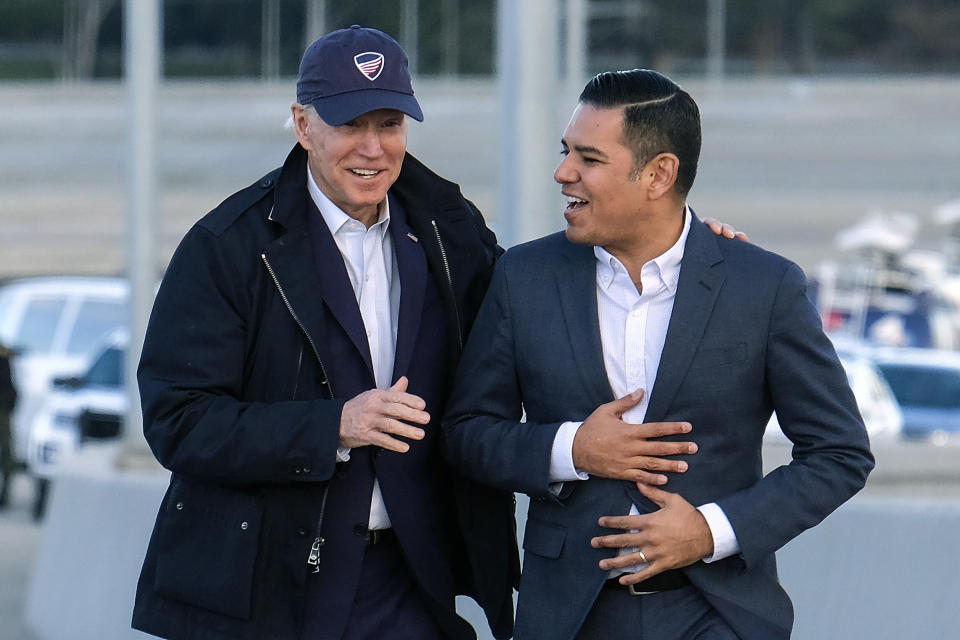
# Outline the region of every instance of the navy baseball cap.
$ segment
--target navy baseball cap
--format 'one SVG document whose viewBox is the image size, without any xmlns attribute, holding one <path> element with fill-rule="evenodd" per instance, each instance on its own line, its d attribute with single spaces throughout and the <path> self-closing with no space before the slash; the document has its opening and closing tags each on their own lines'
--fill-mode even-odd
<svg viewBox="0 0 960 640">
<path fill-rule="evenodd" d="M 309 46 L 302 57 L 297 85 L 297 102 L 302 105 L 312 105 L 320 117 L 329 125 L 338 126 L 371 111 L 379 109 L 396 109 L 419 121 L 423 121 L 423 114 L 413 92 L 406 53 L 394 39 L 379 30 L 355 25 L 328 33 Z"/>
</svg>

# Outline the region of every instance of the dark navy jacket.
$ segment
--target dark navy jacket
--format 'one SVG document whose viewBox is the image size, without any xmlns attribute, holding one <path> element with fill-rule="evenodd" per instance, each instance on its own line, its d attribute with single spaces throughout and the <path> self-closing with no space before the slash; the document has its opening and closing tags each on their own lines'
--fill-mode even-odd
<svg viewBox="0 0 960 640">
<path fill-rule="evenodd" d="M 742 640 L 786 640 L 792 631 L 793 606 L 777 579 L 775 551 L 818 522 L 862 488 L 874 463 L 864 425 L 842 367 L 805 292 L 805 277 L 797 265 L 754 245 L 715 236 L 694 217 L 686 242 L 670 322 L 645 418 L 649 422 L 689 421 L 693 432 L 667 440 L 692 439 L 699 445 L 685 474 L 671 474 L 665 490 L 680 494 L 694 506 L 716 501 L 732 524 L 741 552 L 713 563 L 696 562 L 682 571 Z M 660 508 L 641 494 L 634 483 L 597 477 L 566 484 L 558 497 L 549 490 L 549 467 L 554 436 L 564 420 L 583 420 L 599 406 L 615 400 L 605 370 L 596 296 L 596 259 L 592 246 L 572 243 L 562 232 L 512 248 L 498 261 L 489 291 L 467 343 L 444 424 L 450 459 L 466 474 L 504 489 L 524 492 L 532 496 L 525 529 L 523 581 L 518 600 L 515 633 L 517 640 L 571 640 L 583 623 L 608 575 L 597 564 L 615 551 L 591 546 L 591 538 L 612 533 L 597 524 L 600 516 L 626 514 L 634 504 L 643 514 Z M 793 446 L 793 461 L 763 476 L 761 439 L 773 409 Z"/>
<path fill-rule="evenodd" d="M 452 612 L 454 593 L 473 595 L 484 608 L 496 637 L 509 637 L 512 625 L 512 590 L 519 576 L 511 494 L 454 478 L 442 464 L 439 421 L 462 344 L 472 324 L 500 250 L 477 209 L 451 184 L 408 155 L 391 192 L 391 232 L 398 262 L 401 292 L 394 377 L 408 376 L 410 392 L 423 397 L 434 420 L 406 455 L 360 447 L 346 464 L 335 462 L 342 403 L 375 384 L 357 304 L 338 250 L 323 225 L 306 189 L 306 154 L 297 144 L 282 167 L 229 198 L 189 230 L 172 258 L 154 305 L 138 372 L 146 437 L 159 462 L 172 471 L 171 484 L 162 503 L 139 581 L 133 627 L 168 638 L 299 638 L 307 614 L 336 616 L 350 605 L 364 542 L 353 530 L 365 523 L 373 472 L 378 477 L 393 527 L 427 600 L 451 639 L 474 635 Z M 311 547 L 324 580 L 309 577 Z"/>
</svg>

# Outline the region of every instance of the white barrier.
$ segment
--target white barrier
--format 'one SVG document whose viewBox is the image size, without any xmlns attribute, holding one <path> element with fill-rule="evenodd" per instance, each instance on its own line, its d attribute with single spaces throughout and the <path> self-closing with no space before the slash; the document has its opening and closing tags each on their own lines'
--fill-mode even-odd
<svg viewBox="0 0 960 640">
<path fill-rule="evenodd" d="M 960 593 L 960 498 L 880 497 L 867 493 L 857 496 L 815 528 L 798 537 L 778 553 L 781 580 L 793 599 L 796 611 L 794 640 L 901 640 L 905 638 L 946 639 L 960 637 L 955 619 Z M 85 451 L 83 465 L 74 465 L 54 487 L 25 611 L 28 626 L 40 640 L 122 640 L 148 637 L 129 628 L 135 585 L 157 509 L 167 482 L 166 474 L 118 472 L 107 455 Z M 460 598 L 457 606 L 478 630 L 478 640 L 493 640 L 478 609 L 469 599 Z M 522 538 L 527 499 L 518 495 L 519 534 Z"/>
</svg>

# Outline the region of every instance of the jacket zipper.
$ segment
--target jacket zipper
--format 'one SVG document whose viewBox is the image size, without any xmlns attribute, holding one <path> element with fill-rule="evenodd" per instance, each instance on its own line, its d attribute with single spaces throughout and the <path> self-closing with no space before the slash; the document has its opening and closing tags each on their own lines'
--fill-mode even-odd
<svg viewBox="0 0 960 640">
<path fill-rule="evenodd" d="M 320 366 L 323 382 L 327 388 L 330 399 L 334 399 L 331 383 L 313 340 L 293 309 L 275 274 L 265 254 L 260 254 L 270 276 L 276 287 L 288 311 L 306 337 Z M 313 573 L 319 573 L 319 555 L 320 549 L 325 543 L 325 539 L 320 535 L 329 488 L 329 480 L 324 489 L 320 512 L 315 530 L 316 536 L 311 546 L 307 561 L 308 566 L 313 567 Z M 298 362 L 298 369 L 297 382 L 294 388 L 294 394 L 296 394 L 299 380 L 299 373 L 302 362 L 302 348 Z"/>
<path fill-rule="evenodd" d="M 458 342 L 459 350 L 463 351 L 463 340 L 462 325 L 458 307 L 457 307 L 455 290 L 453 285 L 452 274 L 443 242 L 435 218 L 431 222 L 440 251 L 447 282 L 450 292 L 455 314 Z"/>
</svg>

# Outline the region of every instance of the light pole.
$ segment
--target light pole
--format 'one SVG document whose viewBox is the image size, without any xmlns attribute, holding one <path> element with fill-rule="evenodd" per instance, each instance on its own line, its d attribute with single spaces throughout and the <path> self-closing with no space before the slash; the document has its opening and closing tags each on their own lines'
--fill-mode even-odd
<svg viewBox="0 0 960 640">
<path fill-rule="evenodd" d="M 560 196 L 552 177 L 560 133 L 557 107 L 559 80 L 559 0 L 501 0 L 499 7 L 498 73 L 500 82 L 502 136 L 499 187 L 498 219 L 504 221 L 500 230 L 505 246 L 516 244 L 557 230 L 560 226 Z"/>
<path fill-rule="evenodd" d="M 707 7 L 707 61 L 706 68 L 708 81 L 714 86 L 718 85 L 722 82 L 725 71 L 725 36 L 726 0 L 708 0 Z"/>
<path fill-rule="evenodd" d="M 124 379 L 128 403 L 123 446 L 118 465 L 125 468 L 157 466 L 143 437 L 140 401 L 136 380 L 136 370 L 152 303 L 155 280 L 155 217 L 157 197 L 156 181 L 157 91 L 161 57 L 160 22 L 160 0 L 126 0 L 124 8 L 125 23 L 124 38 L 128 134 L 127 187 L 127 251 L 126 259 L 128 280 L 130 285 L 129 316 L 130 339 L 125 362 Z"/>
</svg>

